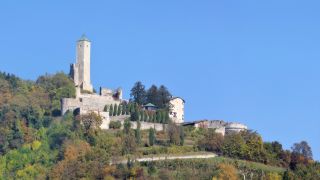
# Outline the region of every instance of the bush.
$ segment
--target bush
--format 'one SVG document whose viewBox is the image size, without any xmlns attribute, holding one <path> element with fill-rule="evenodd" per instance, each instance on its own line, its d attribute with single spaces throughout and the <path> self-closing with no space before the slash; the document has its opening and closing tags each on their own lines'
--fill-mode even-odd
<svg viewBox="0 0 320 180">
<path fill-rule="evenodd" d="M 198 148 L 201 150 L 211 151 L 219 153 L 220 151 L 221 153 L 221 149 L 223 142 L 223 138 L 222 134 L 216 133 L 212 130 L 209 130 L 202 139 L 200 139 L 197 143 Z"/>
<path fill-rule="evenodd" d="M 120 129 L 121 127 L 121 122 L 119 121 L 111 121 L 109 125 L 109 128 L 112 129 Z"/>
</svg>

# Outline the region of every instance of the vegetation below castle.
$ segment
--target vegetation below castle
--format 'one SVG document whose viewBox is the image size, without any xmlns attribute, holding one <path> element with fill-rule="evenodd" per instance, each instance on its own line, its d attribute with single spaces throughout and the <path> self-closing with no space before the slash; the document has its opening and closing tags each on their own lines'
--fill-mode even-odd
<svg viewBox="0 0 320 180">
<path fill-rule="evenodd" d="M 70 112 L 60 118 L 60 98 L 74 97 L 75 91 L 72 81 L 63 73 L 58 73 L 54 75 L 47 75 L 39 77 L 36 82 L 23 80 L 13 75 L 0 73 L 0 179 L 135 179 L 244 179 L 292 179 L 320 179 L 320 163 L 312 160 L 312 151 L 308 144 L 304 141 L 294 144 L 292 150 L 284 150 L 279 142 L 263 142 L 262 137 L 256 132 L 248 131 L 237 134 L 228 134 L 224 137 L 214 132 L 214 130 L 189 127 L 181 127 L 169 122 L 167 131 L 156 132 L 152 129 L 142 131 L 138 128 L 133 130 L 129 121 L 125 121 L 123 130 L 116 128 L 106 131 L 99 129 L 102 121 L 98 115 L 93 113 L 80 116 Z M 167 155 L 199 154 L 204 151 L 211 152 L 221 155 L 221 157 L 206 159 L 171 160 L 152 162 L 144 162 L 140 163 L 133 161 L 136 157 Z M 130 114 L 132 120 L 139 122 L 145 120 L 145 116 L 141 109 L 133 108 L 134 104 L 145 104 L 134 99 L 132 105 L 120 108 L 120 114 Z M 147 121 L 154 121 L 165 122 L 160 118 L 148 115 Z M 127 164 L 109 162 L 117 162 L 124 159 L 129 159 Z M 156 105 L 165 109 L 165 103 Z"/>
</svg>

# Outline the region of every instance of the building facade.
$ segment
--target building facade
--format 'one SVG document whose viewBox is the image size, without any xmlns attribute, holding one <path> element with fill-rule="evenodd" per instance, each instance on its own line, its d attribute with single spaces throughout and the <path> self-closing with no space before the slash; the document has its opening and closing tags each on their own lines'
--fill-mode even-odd
<svg viewBox="0 0 320 180">
<path fill-rule="evenodd" d="M 179 124 L 184 122 L 184 108 L 185 100 L 179 97 L 173 97 L 169 102 L 169 116 L 173 122 Z"/>
</svg>

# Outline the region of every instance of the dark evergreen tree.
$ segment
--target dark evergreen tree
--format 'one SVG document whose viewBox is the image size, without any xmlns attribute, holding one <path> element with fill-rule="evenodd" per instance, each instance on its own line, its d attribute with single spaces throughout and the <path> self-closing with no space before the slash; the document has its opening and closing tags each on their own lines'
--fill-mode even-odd
<svg viewBox="0 0 320 180">
<path fill-rule="evenodd" d="M 153 123 L 157 122 L 156 119 L 156 113 L 153 113 L 152 117 L 153 116 L 152 122 L 155 122 Z"/>
<path fill-rule="evenodd" d="M 156 141 L 155 130 L 152 128 L 150 128 L 149 131 L 149 145 L 152 146 L 154 145 Z"/>
<path fill-rule="evenodd" d="M 121 108 L 122 106 L 121 111 L 121 115 L 125 115 L 126 113 L 127 104 L 122 104 Z"/>
<path fill-rule="evenodd" d="M 130 113 L 131 108 L 131 104 L 129 103 L 130 104 L 126 104 L 126 115 L 129 115 Z"/>
<path fill-rule="evenodd" d="M 130 132 L 131 127 L 131 123 L 128 119 L 124 121 L 124 127 L 123 131 L 125 134 L 129 134 Z"/>
<path fill-rule="evenodd" d="M 141 144 L 141 129 L 140 131 L 141 127 L 141 124 L 139 120 L 137 122 L 137 129 L 135 130 L 135 134 L 136 142 L 137 144 Z"/>
<path fill-rule="evenodd" d="M 132 99 L 132 101 L 140 105 L 144 105 L 146 101 L 146 95 L 145 86 L 139 81 L 137 82 L 136 82 L 131 90 L 131 94 L 130 95 Z"/>
<path fill-rule="evenodd" d="M 144 115 L 143 111 L 140 111 L 139 113 L 140 117 L 139 115 L 140 118 L 139 119 L 140 121 L 144 121 Z"/>
<path fill-rule="evenodd" d="M 168 90 L 164 85 L 161 85 L 158 91 L 158 94 L 159 102 L 157 106 L 160 108 L 167 108 L 168 104 L 168 103 L 170 100 L 172 96 L 171 94 Z"/>
<path fill-rule="evenodd" d="M 166 111 L 164 113 L 164 118 L 165 116 L 164 121 L 163 123 L 168 124 L 170 120 L 169 113 L 170 112 Z"/>
<path fill-rule="evenodd" d="M 120 105 L 118 105 L 117 116 L 121 115 L 122 111 L 122 105 L 118 104 Z"/>
<path fill-rule="evenodd" d="M 148 120 L 148 115 L 146 111 L 144 111 L 144 115 L 143 118 L 144 116 L 144 121 L 147 122 L 148 122 L 149 118 Z"/>
<path fill-rule="evenodd" d="M 104 110 L 104 112 L 108 112 L 109 108 L 109 106 L 107 105 L 105 105 Z"/>
<path fill-rule="evenodd" d="M 118 112 L 118 105 L 116 104 L 114 104 L 113 115 L 113 116 L 117 116 Z"/>
<path fill-rule="evenodd" d="M 130 117 L 130 120 L 133 121 L 139 121 L 139 112 L 133 112 Z"/>
<path fill-rule="evenodd" d="M 111 103 L 109 111 L 109 116 L 113 116 L 113 111 L 114 107 Z"/>
<path fill-rule="evenodd" d="M 146 98 L 147 96 L 147 103 L 151 103 L 157 106 L 159 105 L 158 89 L 157 86 L 153 85 L 147 90 Z"/>
<path fill-rule="evenodd" d="M 161 113 L 162 112 L 158 111 L 156 113 L 156 121 L 154 122 L 159 123 L 161 122 Z"/>
</svg>

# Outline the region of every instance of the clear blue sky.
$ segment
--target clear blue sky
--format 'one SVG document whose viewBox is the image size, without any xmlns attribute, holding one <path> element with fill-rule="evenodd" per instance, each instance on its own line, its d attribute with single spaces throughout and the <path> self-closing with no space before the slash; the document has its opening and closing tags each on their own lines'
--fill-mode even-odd
<svg viewBox="0 0 320 180">
<path fill-rule="evenodd" d="M 215 119 L 241 122 L 256 130 L 268 141 L 278 140 L 288 149 L 295 142 L 307 140 L 312 147 L 316 159 L 320 160 L 320 20 L 319 1 L 272 0 L 268 1 L 211 1 L 164 0 L 158 1 L 112 1 L 105 2 L 76 0 L 46 2 L 42 1 L 13 1 L 3 0 L 0 4 L 0 70 L 13 73 L 25 79 L 35 80 L 38 75 L 60 71 L 68 72 L 69 64 L 75 61 L 75 42 L 85 32 L 92 42 L 92 80 L 96 89 L 100 86 L 115 88 L 120 86 L 124 89 L 125 97 L 128 98 L 130 89 L 136 80 L 140 80 L 147 86 L 165 84 L 174 95 L 183 97 L 186 101 L 186 120 Z"/>
</svg>

